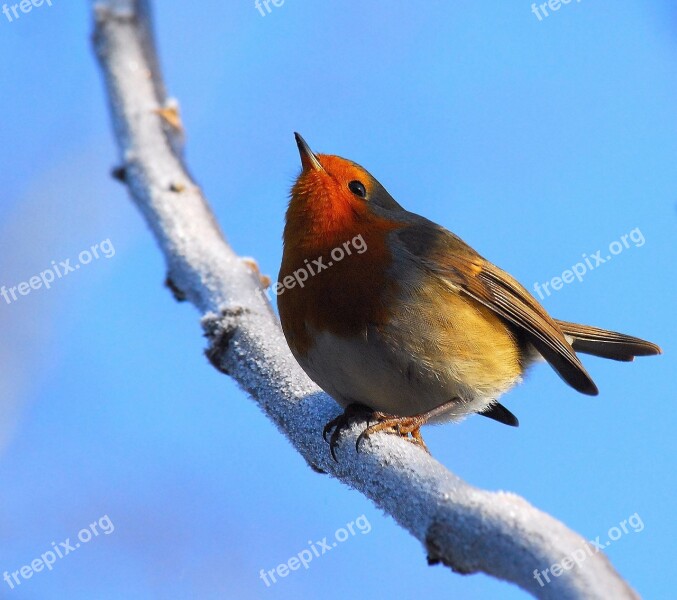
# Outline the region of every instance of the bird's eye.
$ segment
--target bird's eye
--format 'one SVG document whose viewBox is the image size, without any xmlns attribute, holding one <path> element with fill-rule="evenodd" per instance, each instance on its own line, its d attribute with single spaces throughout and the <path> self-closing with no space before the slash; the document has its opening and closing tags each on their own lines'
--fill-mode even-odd
<svg viewBox="0 0 677 600">
<path fill-rule="evenodd" d="M 356 195 L 361 198 L 366 198 L 367 193 L 365 187 L 363 183 L 357 180 L 349 181 L 348 187 L 352 193 Z"/>
</svg>

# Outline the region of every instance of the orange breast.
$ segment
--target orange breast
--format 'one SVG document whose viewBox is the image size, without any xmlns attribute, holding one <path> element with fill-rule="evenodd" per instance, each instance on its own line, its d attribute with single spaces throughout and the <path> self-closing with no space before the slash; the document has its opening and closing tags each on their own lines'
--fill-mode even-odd
<svg viewBox="0 0 677 600">
<path fill-rule="evenodd" d="M 293 227 L 285 229 L 285 250 L 278 280 L 283 285 L 279 288 L 278 305 L 282 324 L 288 343 L 295 353 L 305 356 L 313 342 L 308 330 L 327 331 L 343 337 L 363 335 L 368 323 L 380 324 L 389 319 L 389 298 L 394 298 L 397 282 L 385 274 L 392 261 L 392 255 L 386 244 L 387 233 L 400 225 L 375 216 L 365 211 L 360 215 L 353 211 L 345 214 L 343 219 L 329 224 L 321 221 L 313 224 L 307 218 L 296 236 Z M 337 211 L 332 213 L 336 220 Z M 306 276 L 306 281 L 299 283 Z"/>
</svg>

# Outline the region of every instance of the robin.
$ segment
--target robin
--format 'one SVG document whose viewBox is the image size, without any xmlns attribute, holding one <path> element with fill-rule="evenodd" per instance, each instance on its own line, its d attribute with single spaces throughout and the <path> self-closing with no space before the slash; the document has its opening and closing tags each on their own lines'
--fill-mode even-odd
<svg viewBox="0 0 677 600">
<path fill-rule="evenodd" d="M 427 450 L 419 430 L 424 424 L 457 421 L 474 412 L 514 427 L 518 425 L 516 417 L 496 400 L 520 381 L 528 366 L 544 358 L 564 381 L 582 394 L 598 395 L 597 387 L 577 356 L 578 352 L 621 361 L 632 361 L 637 356 L 661 354 L 661 348 L 648 341 L 595 327 L 556 320 L 514 278 L 478 254 L 453 233 L 419 215 L 406 211 L 366 169 L 339 156 L 315 154 L 299 134 L 295 134 L 303 169 L 292 189 L 283 236 L 284 250 L 277 288 L 279 312 L 284 335 L 293 354 L 305 372 L 346 410 L 325 427 L 324 436 L 333 430 L 330 446 L 333 458 L 342 427 L 365 415 L 370 420 L 356 443 L 379 430 L 397 433 Z"/>
</svg>

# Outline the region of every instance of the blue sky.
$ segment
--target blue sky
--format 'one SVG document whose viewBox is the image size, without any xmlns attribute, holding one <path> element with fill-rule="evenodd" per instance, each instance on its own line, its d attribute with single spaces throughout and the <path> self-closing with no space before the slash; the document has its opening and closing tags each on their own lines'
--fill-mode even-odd
<svg viewBox="0 0 677 600">
<path fill-rule="evenodd" d="M 624 331 L 660 343 L 665 355 L 627 364 L 584 358 L 601 394 L 594 399 L 575 393 L 543 364 L 503 401 L 522 421 L 517 431 L 478 417 L 423 432 L 435 457 L 475 486 L 514 491 L 592 540 L 637 513 L 644 529 L 623 535 L 606 549 L 614 565 L 645 598 L 668 597 L 674 590 L 674 432 L 675 246 L 677 127 L 677 13 L 669 1 L 572 2 L 538 21 L 527 2 L 315 2 L 288 0 L 263 17 L 250 2 L 156 2 L 156 28 L 167 87 L 180 102 L 187 135 L 187 160 L 237 253 L 256 257 L 264 273 L 277 274 L 288 189 L 300 167 L 292 133 L 299 130 L 315 150 L 349 157 L 369 169 L 405 207 L 445 225 L 532 290 L 590 256 L 638 230 L 621 252 L 542 300 L 554 316 Z M 108 239 L 115 255 L 99 258 L 43 288 L 0 307 L 0 574 L 18 569 L 107 514 L 114 527 L 13 589 L 0 580 L 0 598 L 271 598 L 326 597 L 525 598 L 519 588 L 479 575 L 465 577 L 426 564 L 422 546 L 359 494 L 310 469 L 249 399 L 205 360 L 197 313 L 163 289 L 163 260 L 125 190 L 107 175 L 117 161 L 101 79 L 89 46 L 90 20 L 86 3 L 54 0 L 10 22 L 0 12 L 0 155 L 4 186 L 0 208 L 0 285 L 13 286 Z M 272 568 L 363 515 L 372 527 L 268 588 L 258 573 Z"/>
</svg>

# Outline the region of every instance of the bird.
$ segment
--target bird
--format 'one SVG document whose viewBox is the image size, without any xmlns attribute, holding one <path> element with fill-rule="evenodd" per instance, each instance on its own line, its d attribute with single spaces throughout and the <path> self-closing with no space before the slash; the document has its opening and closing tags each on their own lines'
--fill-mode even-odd
<svg viewBox="0 0 677 600">
<path fill-rule="evenodd" d="M 314 153 L 301 135 L 295 133 L 302 169 L 292 188 L 285 218 L 282 261 L 275 290 L 282 330 L 293 356 L 308 376 L 345 410 L 326 425 L 323 432 L 334 459 L 342 430 L 354 422 L 366 419 L 366 425 L 355 444 L 380 431 L 396 434 L 428 451 L 419 429 L 427 423 L 457 422 L 475 413 L 511 426 L 518 426 L 518 418 L 497 400 L 520 381 L 534 362 L 545 360 L 563 381 L 582 394 L 598 395 L 598 389 L 577 355 L 581 353 L 621 361 L 662 353 L 659 346 L 639 338 L 591 326 L 554 319 L 516 279 L 487 260 L 451 231 L 402 207 L 368 171 L 352 161 L 333 155 Z"/>
</svg>

